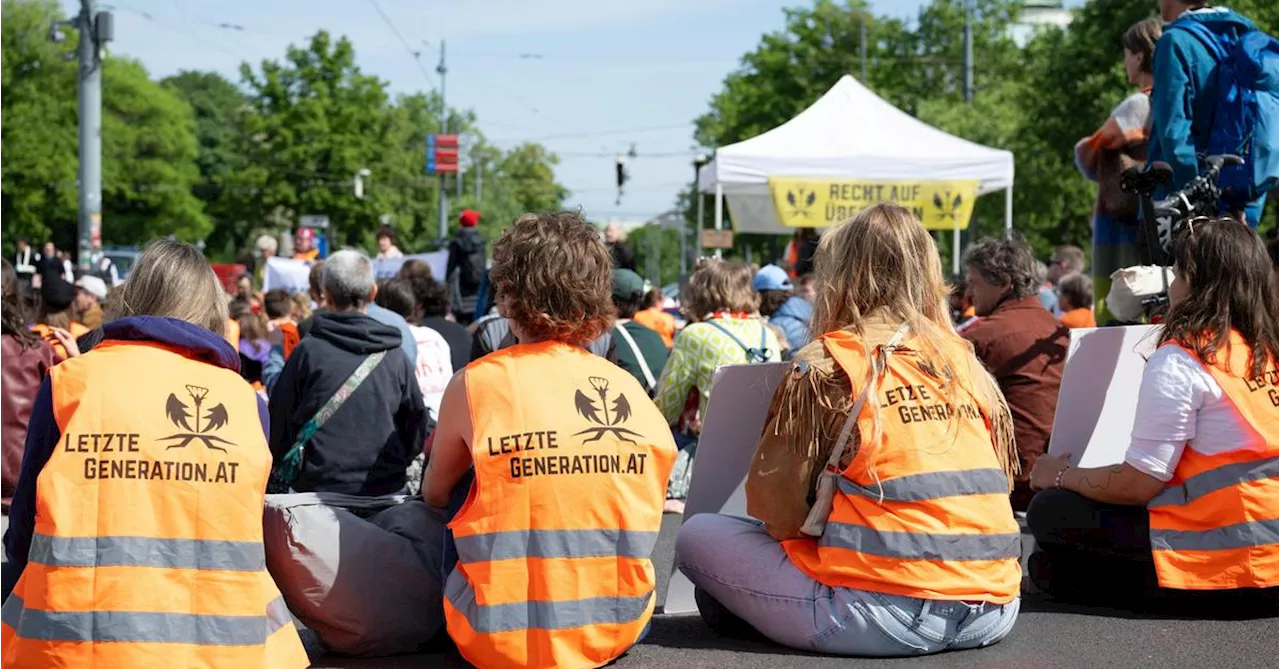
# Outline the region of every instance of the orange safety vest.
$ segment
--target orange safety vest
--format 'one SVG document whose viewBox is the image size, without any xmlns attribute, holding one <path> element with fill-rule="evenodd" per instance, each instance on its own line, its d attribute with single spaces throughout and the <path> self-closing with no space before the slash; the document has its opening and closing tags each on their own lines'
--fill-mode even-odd
<svg viewBox="0 0 1280 669">
<path fill-rule="evenodd" d="M 35 324 L 30 329 L 34 332 L 43 340 L 51 346 L 58 357 L 63 360 L 67 359 L 68 355 L 66 349 L 58 340 L 54 335 L 51 327 L 44 324 Z M 72 321 L 69 326 L 68 331 L 73 337 L 77 339 L 90 331 L 90 329 L 80 323 Z"/>
<path fill-rule="evenodd" d="M 1242 337 L 1232 330 L 1227 347 L 1217 352 L 1215 362 L 1201 361 L 1257 438 L 1233 451 L 1209 456 L 1185 447 L 1168 486 L 1148 503 L 1151 545 L 1159 584 L 1166 588 L 1190 590 L 1215 590 L 1277 586 L 1280 551 L 1277 536 L 1280 490 L 1277 425 L 1280 421 L 1276 360 L 1270 360 L 1262 376 L 1250 377 L 1250 349 Z"/>
<path fill-rule="evenodd" d="M 62 437 L 37 479 L 35 526 L 27 565 L 2 612 L 2 667 L 27 667 L 264 667 L 290 669 L 307 666 L 308 660 L 288 610 L 264 564 L 262 509 L 271 456 L 260 424 L 255 394 L 236 373 L 193 360 L 161 344 L 105 341 L 90 352 L 51 368 L 53 412 Z M 138 370 L 146 370 L 145 380 L 120 393 L 121 379 L 138 379 Z"/>
<path fill-rule="evenodd" d="M 799 260 L 799 245 L 794 239 L 788 243 L 784 253 L 784 258 L 788 268 L 787 273 L 793 279 L 798 278 L 797 268 Z"/>
<path fill-rule="evenodd" d="M 986 410 L 976 398 L 968 365 L 961 364 L 950 384 L 924 371 L 929 361 L 907 343 L 889 355 L 886 370 L 876 387 L 881 434 L 873 443 L 875 407 L 869 396 L 856 422 L 861 445 L 838 481 L 824 536 L 783 541 L 788 557 L 799 569 L 824 585 L 928 599 L 1008 603 L 1019 596 L 1021 535 L 1009 501 L 1010 483 L 996 458 Z M 870 352 L 856 334 L 842 330 L 822 336 L 827 351 L 851 379 L 854 389 L 861 389 L 867 376 Z M 944 357 L 961 362 L 973 355 L 966 343 L 953 341 L 942 344 Z M 950 404 L 941 390 L 950 385 Z"/>
<path fill-rule="evenodd" d="M 300 334 L 297 325 L 292 322 L 285 322 L 278 324 L 283 336 L 282 341 L 282 350 L 284 359 L 287 360 L 296 346 L 300 343 Z"/>
<path fill-rule="evenodd" d="M 658 539 L 667 482 L 677 451 L 667 423 L 635 378 L 620 368 L 579 348 L 556 341 L 506 348 L 469 365 L 464 376 L 474 418 L 471 446 L 476 480 L 465 503 L 450 525 L 459 559 L 444 588 L 447 629 L 462 655 L 477 667 L 599 667 L 616 659 L 636 642 L 650 620 L 655 603 L 656 576 L 650 558 Z"/>
<path fill-rule="evenodd" d="M 673 347 L 676 326 L 674 317 L 660 309 L 653 308 L 637 311 L 633 317 L 634 321 L 658 333 L 663 340 L 665 346 L 669 349 Z"/>
<path fill-rule="evenodd" d="M 319 248 L 313 248 L 308 251 L 303 252 L 301 251 L 296 251 L 293 255 L 293 260 L 310 261 L 314 261 L 318 259 L 319 255 Z"/>
</svg>

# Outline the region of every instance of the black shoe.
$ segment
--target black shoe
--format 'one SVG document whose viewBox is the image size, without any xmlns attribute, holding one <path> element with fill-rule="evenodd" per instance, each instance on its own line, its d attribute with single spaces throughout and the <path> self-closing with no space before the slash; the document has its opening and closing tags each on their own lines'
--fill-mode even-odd
<svg viewBox="0 0 1280 669">
<path fill-rule="evenodd" d="M 729 637 L 743 639 L 762 640 L 763 636 L 757 630 L 744 620 L 736 615 L 703 589 L 695 587 L 694 597 L 697 607 L 701 616 L 711 629 L 721 635 Z"/>
</svg>

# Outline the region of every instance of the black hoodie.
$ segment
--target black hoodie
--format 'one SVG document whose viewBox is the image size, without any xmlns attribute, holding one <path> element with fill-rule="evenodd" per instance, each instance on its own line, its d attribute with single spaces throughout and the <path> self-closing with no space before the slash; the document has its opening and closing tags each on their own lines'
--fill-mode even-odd
<svg viewBox="0 0 1280 669">
<path fill-rule="evenodd" d="M 270 396 L 271 433 L 270 448 L 277 462 L 293 446 L 301 429 L 343 384 L 367 356 L 385 350 L 386 356 L 342 406 L 323 424 L 306 445 L 301 473 L 292 488 L 304 492 L 334 492 L 362 495 L 377 495 L 395 492 L 405 486 L 405 470 L 411 459 L 423 448 L 428 428 L 428 416 L 411 364 L 401 348 L 400 331 L 357 312 L 328 312 L 315 315 L 309 334 L 292 352 Z"/>
</svg>

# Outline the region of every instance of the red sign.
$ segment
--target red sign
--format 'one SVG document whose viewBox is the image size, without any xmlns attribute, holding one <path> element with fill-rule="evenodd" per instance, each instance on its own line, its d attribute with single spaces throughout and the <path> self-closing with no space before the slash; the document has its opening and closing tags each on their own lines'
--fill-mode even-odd
<svg viewBox="0 0 1280 669">
<path fill-rule="evenodd" d="M 236 281 L 240 275 L 244 274 L 247 270 L 246 266 L 242 264 L 216 263 L 211 263 L 212 268 L 226 291 L 231 294 L 235 294 L 236 290 L 235 285 Z"/>
<path fill-rule="evenodd" d="M 427 138 L 426 157 L 426 171 L 430 174 L 459 173 L 459 149 L 458 134 L 429 134 Z"/>
</svg>

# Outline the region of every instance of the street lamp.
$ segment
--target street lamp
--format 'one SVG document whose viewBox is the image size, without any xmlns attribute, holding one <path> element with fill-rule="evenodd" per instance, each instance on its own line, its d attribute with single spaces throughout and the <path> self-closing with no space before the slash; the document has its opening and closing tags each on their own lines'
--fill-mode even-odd
<svg viewBox="0 0 1280 669">
<path fill-rule="evenodd" d="M 700 258 L 702 254 L 702 235 L 704 211 L 704 200 L 699 187 L 699 175 L 701 168 L 709 162 L 709 157 L 703 153 L 699 153 L 695 156 L 693 164 L 695 172 L 694 185 L 694 196 L 696 200 L 696 233 L 695 240 L 696 256 Z M 682 247 L 682 280 L 686 274 L 688 255 Z M 684 242 L 684 236 L 682 236 L 682 242 Z"/>
<path fill-rule="evenodd" d="M 353 186 L 354 192 L 354 196 L 358 199 L 364 199 L 364 178 L 371 176 L 371 171 L 367 168 L 362 168 L 356 172 L 353 178 L 354 182 Z"/>
</svg>

